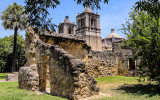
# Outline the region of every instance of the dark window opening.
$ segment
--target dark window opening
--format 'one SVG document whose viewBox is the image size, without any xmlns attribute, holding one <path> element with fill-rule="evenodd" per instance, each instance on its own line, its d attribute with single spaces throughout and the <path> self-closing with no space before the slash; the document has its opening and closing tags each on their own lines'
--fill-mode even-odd
<svg viewBox="0 0 160 100">
<path fill-rule="evenodd" d="M 93 18 L 91 18 L 91 26 L 94 27 L 95 27 L 95 19 Z"/>
<path fill-rule="evenodd" d="M 68 34 L 72 34 L 73 31 L 71 30 L 73 30 L 72 27 L 69 27 L 68 30 Z"/>
<path fill-rule="evenodd" d="M 129 70 L 135 70 L 135 60 L 134 60 L 131 58 L 129 58 Z"/>
</svg>

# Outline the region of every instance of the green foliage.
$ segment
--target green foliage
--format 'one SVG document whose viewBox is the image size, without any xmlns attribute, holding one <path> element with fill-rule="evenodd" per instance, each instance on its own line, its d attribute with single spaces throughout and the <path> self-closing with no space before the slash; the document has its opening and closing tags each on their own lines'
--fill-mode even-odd
<svg viewBox="0 0 160 100">
<path fill-rule="evenodd" d="M 26 5 L 25 8 L 25 12 L 28 16 L 29 22 L 30 25 L 35 27 L 38 28 L 50 31 L 55 31 L 55 27 L 56 25 L 52 23 L 51 22 L 52 19 L 51 18 L 47 18 L 47 17 L 49 14 L 48 9 L 50 8 L 54 9 L 55 8 L 59 5 L 60 5 L 60 1 L 58 0 L 25 0 Z M 91 6 L 93 8 L 96 6 L 97 9 L 100 9 L 100 2 L 101 2 L 103 1 L 101 0 L 73 0 L 77 2 L 77 4 L 83 4 L 84 8 L 87 5 Z M 109 0 L 105 0 L 102 2 L 106 3 L 108 3 Z"/>
<path fill-rule="evenodd" d="M 12 59 L 11 61 L 13 54 L 13 42 L 14 38 L 13 35 L 9 37 L 6 36 L 6 37 L 0 39 L 0 72 L 11 72 Z M 19 68 L 24 65 L 26 61 L 25 56 L 25 49 L 24 45 L 25 47 L 25 42 L 22 36 L 18 35 L 17 38 L 17 54 L 16 52 L 17 60 L 17 64 L 19 64 L 15 67 L 17 67 L 16 70 L 17 68 L 17 72 Z"/>
<path fill-rule="evenodd" d="M 24 12 L 23 8 L 22 6 L 17 4 L 18 3 L 13 3 L 13 5 L 9 5 L 6 10 L 2 12 L 1 18 L 3 22 L 3 24 L 2 24 L 5 29 L 13 29 L 14 31 L 14 44 L 13 49 L 12 64 L 12 72 L 15 72 L 15 68 L 17 57 L 16 58 L 17 46 L 17 34 L 19 29 L 21 30 L 26 29 L 24 28 L 28 26 L 27 22 L 28 22 L 26 15 Z M 5 63 L 3 62 L 2 62 L 3 64 Z"/>
<path fill-rule="evenodd" d="M 141 76 L 147 76 L 151 81 L 154 80 L 160 82 L 160 26 L 159 28 L 160 22 L 160 17 L 157 21 L 157 18 L 153 17 L 152 14 L 147 12 L 136 10 L 133 9 L 132 13 L 131 11 L 130 14 L 130 18 L 126 23 L 126 27 L 124 24 L 123 27 L 124 33 L 126 34 L 128 38 L 127 42 L 127 46 L 133 51 L 134 57 L 140 59 L 139 70 Z"/>
<path fill-rule="evenodd" d="M 152 15 L 150 16 L 153 16 L 157 18 L 158 20 L 160 16 L 160 10 L 159 12 L 160 8 L 160 0 L 141 0 L 137 2 L 136 3 L 136 9 L 143 11 L 148 11 L 146 12 Z"/>
<path fill-rule="evenodd" d="M 18 3 L 13 3 L 13 5 L 9 5 L 6 9 L 6 10 L 2 12 L 1 18 L 3 22 L 2 25 L 3 25 L 5 29 L 15 29 L 16 27 L 20 29 L 21 30 L 23 30 L 27 24 L 27 18 L 25 12 L 24 14 L 24 10 L 22 6 L 17 4 Z"/>
</svg>

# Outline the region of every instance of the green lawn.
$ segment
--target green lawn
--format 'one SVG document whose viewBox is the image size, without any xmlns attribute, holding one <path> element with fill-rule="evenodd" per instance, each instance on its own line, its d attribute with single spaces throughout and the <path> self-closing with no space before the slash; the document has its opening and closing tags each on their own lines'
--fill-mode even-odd
<svg viewBox="0 0 160 100">
<path fill-rule="evenodd" d="M 136 77 L 130 77 L 118 76 L 114 76 L 112 77 L 106 77 L 98 78 L 96 79 L 100 88 L 100 92 L 101 92 L 107 95 L 108 96 L 104 96 L 97 100 L 160 100 L 160 87 L 153 82 L 151 83 L 153 84 L 148 84 L 147 80 L 139 83 L 138 80 L 140 78 Z"/>
<path fill-rule="evenodd" d="M 18 83 L 16 82 L 3 82 L 1 83 L 0 84 L 0 100 L 66 100 L 66 99 L 55 96 L 53 96 L 45 94 L 38 94 L 35 92 L 33 92 L 21 89 L 18 88 Z"/>
<path fill-rule="evenodd" d="M 114 77 L 110 77 L 96 78 L 96 79 L 100 88 L 100 94 L 104 94 L 103 95 L 99 95 L 97 99 L 94 98 L 96 97 L 90 98 L 93 100 L 160 100 L 160 89 L 158 85 L 152 84 L 148 85 L 147 81 L 140 83 L 136 80 L 139 78 L 135 77 L 131 77 L 117 76 L 112 76 Z M 18 83 L 16 82 L 3 82 L 1 83 L 0 84 L 0 100 L 67 100 L 67 99 L 55 96 L 53 96 L 45 94 L 37 94 L 37 92 L 29 91 L 21 89 L 18 88 Z"/>
<path fill-rule="evenodd" d="M 11 74 L 9 73 L 0 73 L 0 79 L 6 79 L 6 74 Z"/>
</svg>

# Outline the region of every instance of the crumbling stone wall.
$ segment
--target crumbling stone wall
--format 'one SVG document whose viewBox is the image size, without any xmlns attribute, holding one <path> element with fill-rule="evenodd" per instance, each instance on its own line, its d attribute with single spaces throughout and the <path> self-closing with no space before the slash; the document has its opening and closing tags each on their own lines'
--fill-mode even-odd
<svg viewBox="0 0 160 100">
<path fill-rule="evenodd" d="M 99 88 L 97 87 L 97 83 L 88 73 L 85 67 L 85 63 L 80 59 L 78 59 L 71 55 L 68 52 L 56 45 L 52 45 L 47 43 L 45 43 L 39 39 L 38 35 L 37 35 L 33 32 L 35 32 L 32 28 L 28 28 L 26 32 L 26 46 L 26 50 L 27 62 L 24 67 L 21 68 L 19 72 L 19 87 L 24 89 L 33 90 L 40 90 L 44 91 L 46 87 L 47 75 L 47 67 L 49 67 L 50 79 L 51 90 L 51 94 L 69 98 L 70 99 L 74 99 L 74 100 L 86 97 L 100 93 L 99 92 Z"/>
<path fill-rule="evenodd" d="M 18 78 L 19 88 L 31 90 L 39 90 L 39 76 L 37 66 L 37 60 L 36 53 L 37 53 L 35 48 L 35 44 L 39 37 L 37 36 L 39 35 L 34 34 L 34 30 L 31 28 L 27 28 L 26 31 L 25 47 L 25 55 L 27 59 L 27 60 L 26 64 L 22 67 L 20 68 Z"/>
<path fill-rule="evenodd" d="M 49 45 L 51 44 L 46 44 L 39 40 L 38 40 L 36 45 L 40 47 L 39 49 L 40 51 L 42 50 L 45 52 L 41 52 L 41 53 L 42 56 L 46 56 L 46 52 L 50 52 L 52 54 L 48 54 L 50 55 L 50 80 L 51 90 L 51 94 L 66 97 L 72 99 L 78 99 L 86 97 L 93 95 L 98 94 L 99 90 L 99 88 L 95 85 L 97 84 L 95 80 L 90 76 L 85 68 L 85 64 L 79 59 L 77 59 L 73 56 L 69 55 L 69 53 L 58 47 L 60 46 Z M 48 50 L 50 51 L 45 51 Z"/>
<path fill-rule="evenodd" d="M 95 78 L 100 77 L 104 77 L 109 76 L 118 75 L 117 59 L 117 57 L 115 53 L 110 53 L 97 51 L 93 51 L 83 60 L 86 64 L 86 67 L 88 71 L 89 75 L 93 76 Z"/>
<path fill-rule="evenodd" d="M 61 48 L 73 55 L 74 55 L 74 57 L 81 59 L 85 58 L 87 54 L 88 55 L 89 54 L 91 47 L 87 45 L 86 41 L 85 43 L 85 39 L 84 37 L 80 35 L 64 34 L 45 34 L 47 35 L 40 36 L 40 38 L 43 42 L 48 43 L 52 45 L 58 45 L 59 47 L 60 48 Z"/>
<path fill-rule="evenodd" d="M 117 60 L 118 66 L 117 64 L 118 70 L 118 75 L 128 76 L 129 74 L 129 70 L 128 65 L 129 61 L 128 63 L 129 58 L 132 58 L 132 54 L 131 50 L 127 49 L 122 49 L 121 46 L 126 43 L 122 41 L 117 42 L 113 43 L 113 47 L 112 45 L 113 49 L 113 52 L 117 53 Z"/>
</svg>

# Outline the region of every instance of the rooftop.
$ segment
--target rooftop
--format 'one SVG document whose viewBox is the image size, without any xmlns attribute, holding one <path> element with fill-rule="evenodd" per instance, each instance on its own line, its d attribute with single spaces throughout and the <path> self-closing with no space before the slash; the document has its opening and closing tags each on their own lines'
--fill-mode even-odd
<svg viewBox="0 0 160 100">
<path fill-rule="evenodd" d="M 123 38 L 121 36 L 114 32 L 114 29 L 111 29 L 111 33 L 107 36 L 104 38 Z"/>
</svg>

